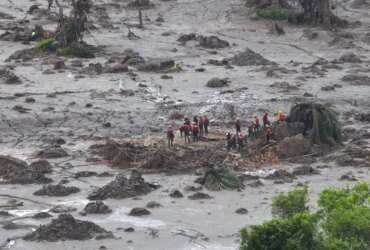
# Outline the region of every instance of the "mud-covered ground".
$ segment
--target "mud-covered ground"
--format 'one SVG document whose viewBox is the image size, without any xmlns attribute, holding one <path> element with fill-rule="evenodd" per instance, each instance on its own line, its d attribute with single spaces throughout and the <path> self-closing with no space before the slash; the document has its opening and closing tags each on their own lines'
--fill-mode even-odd
<svg viewBox="0 0 370 250">
<path fill-rule="evenodd" d="M 177 115 L 207 114 L 211 121 L 211 130 L 223 133 L 232 127 L 233 120 L 238 117 L 247 122 L 256 113 L 286 111 L 295 103 L 308 100 L 331 104 L 340 115 L 347 138 L 346 144 L 356 145 L 368 151 L 369 119 L 356 118 L 356 114 L 370 112 L 370 4 L 355 9 L 351 1 L 338 1 L 335 13 L 350 22 L 350 28 L 327 32 L 319 27 L 293 26 L 282 22 L 286 35 L 278 36 L 270 33 L 272 22 L 254 19 L 252 14 L 240 0 L 225 1 L 221 0 L 195 1 L 189 0 L 167 1 L 153 0 L 154 7 L 143 11 L 144 29 L 129 28 L 138 37 L 129 39 L 127 27 L 138 23 L 137 10 L 126 8 L 128 1 L 101 0 L 93 2 L 100 8 L 89 15 L 95 26 L 85 38 L 88 43 L 102 48 L 95 59 L 58 58 L 52 55 L 28 60 L 5 60 L 14 52 L 35 46 L 35 42 L 27 43 L 0 40 L 0 65 L 12 67 L 11 71 L 20 78 L 20 84 L 8 84 L 0 77 L 0 155 L 10 155 L 31 163 L 44 155 L 36 153 L 59 143 L 68 155 L 49 160 L 54 171 L 47 175 L 55 185 L 62 181 L 67 186 L 77 187 L 80 191 L 66 196 L 37 196 L 33 194 L 43 185 L 0 184 L 0 211 L 5 210 L 12 216 L 0 216 L 0 246 L 6 249 L 138 249 L 238 249 L 238 230 L 246 225 L 259 223 L 271 217 L 270 209 L 271 199 L 277 192 L 289 190 L 293 185 L 308 183 L 313 204 L 317 193 L 325 187 L 350 185 L 353 181 L 340 181 L 341 176 L 351 171 L 357 180 L 369 180 L 369 158 L 339 160 L 345 153 L 340 149 L 325 158 L 303 161 L 296 159 L 274 165 L 264 165 L 264 169 L 285 169 L 290 171 L 303 163 L 320 168 L 321 174 L 299 176 L 290 183 L 261 179 L 262 185 L 247 185 L 243 191 L 211 192 L 205 189 L 201 190 L 214 198 L 206 200 L 191 200 L 187 197 L 195 192 L 184 191 L 186 186 L 193 185 L 197 176 L 186 172 L 169 176 L 163 173 L 144 174 L 144 179 L 161 187 L 139 198 L 108 199 L 104 201 L 113 212 L 108 214 L 79 214 L 88 202 L 87 197 L 95 189 L 112 181 L 119 172 L 129 175 L 129 171 L 109 167 L 105 161 L 94 162 L 88 149 L 90 145 L 103 142 L 108 138 L 116 140 L 138 138 L 149 144 L 153 138 L 163 137 L 167 125 L 178 125 L 180 121 L 171 119 Z M 33 242 L 21 240 L 23 236 L 56 218 L 59 214 L 49 211 L 58 204 L 76 209 L 70 213 L 76 218 L 94 222 L 115 235 L 115 239 L 50 242 Z M 183 69 L 178 72 L 146 72 L 129 65 L 129 72 L 96 74 L 83 70 L 91 63 L 104 63 L 116 57 L 123 58 L 125 49 L 132 49 L 145 59 L 171 59 Z M 42 9 L 47 9 L 47 1 L 1 0 L 0 5 L 0 34 L 10 30 L 9 26 L 30 27 L 40 23 L 45 29 L 53 30 L 56 24 L 52 17 L 42 13 L 26 14 L 31 5 L 37 4 Z M 203 36 L 215 36 L 230 43 L 226 48 L 203 48 L 198 41 L 178 42 L 180 36 L 192 33 Z M 222 60 L 232 58 L 249 48 L 275 64 L 262 65 L 258 60 L 251 63 L 258 65 L 238 66 L 230 59 L 226 65 Z M 145 207 L 151 200 L 161 204 L 160 208 L 150 208 L 151 214 L 143 217 L 133 217 L 128 215 L 133 207 Z M 206 82 L 215 77 L 228 79 L 227 87 L 209 89 Z M 107 172 L 111 175 L 75 178 L 74 174 L 81 171 Z M 48 211 L 54 218 L 36 219 L 30 216 L 42 211 Z M 184 193 L 184 198 L 176 199 L 169 195 L 174 188 Z M 16 217 L 27 217 L 15 219 L 16 229 L 10 230 L 5 225 Z M 64 60 L 65 67 L 54 69 L 54 62 Z M 241 215 L 234 212 L 240 208 L 246 208 L 249 213 Z M 253 167 L 239 171 L 257 171 Z M 58 13 L 54 6 L 51 13 Z"/>
</svg>

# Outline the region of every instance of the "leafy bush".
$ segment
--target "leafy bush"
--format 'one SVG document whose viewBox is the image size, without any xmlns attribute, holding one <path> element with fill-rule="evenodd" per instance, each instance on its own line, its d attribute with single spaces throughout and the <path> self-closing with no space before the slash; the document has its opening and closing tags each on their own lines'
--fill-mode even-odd
<svg viewBox="0 0 370 250">
<path fill-rule="evenodd" d="M 241 233 L 242 237 L 241 250 L 255 250 L 259 249 L 274 250 L 311 250 L 315 249 L 315 235 L 316 219 L 313 215 L 306 213 L 300 213 L 302 214 L 297 214 L 288 219 L 276 219 L 263 223 L 262 225 L 252 226 L 248 229 L 243 229 Z"/>
<path fill-rule="evenodd" d="M 47 39 L 41 40 L 37 42 L 36 47 L 38 49 L 42 51 L 55 51 L 57 47 L 56 44 L 56 42 L 54 38 L 49 38 Z"/>
<path fill-rule="evenodd" d="M 301 189 L 297 188 L 285 194 L 282 193 L 273 198 L 272 207 L 272 214 L 279 217 L 284 218 L 288 218 L 298 213 L 302 213 L 308 211 L 307 203 L 308 201 L 308 190 L 306 186 L 305 188 Z"/>
<path fill-rule="evenodd" d="M 352 188 L 337 189 L 331 188 L 322 191 L 319 197 L 319 210 L 315 213 L 308 211 L 307 207 L 308 195 L 307 188 L 301 189 L 296 189 L 286 194 L 281 194 L 274 198 L 273 203 L 273 209 L 277 218 L 259 225 L 248 227 L 241 230 L 241 250 L 366 250 L 370 249 L 370 186 L 365 183 L 361 183 Z"/>
<path fill-rule="evenodd" d="M 288 11 L 285 9 L 279 7 L 273 6 L 268 6 L 270 7 L 262 8 L 257 10 L 257 16 L 264 19 L 277 20 L 287 20 L 288 18 Z"/>
<path fill-rule="evenodd" d="M 85 44 L 73 44 L 70 46 L 65 48 L 61 48 L 57 49 L 57 55 L 60 56 L 70 57 L 89 58 L 93 58 L 96 56 L 94 55 L 95 51 L 94 48 Z"/>
</svg>

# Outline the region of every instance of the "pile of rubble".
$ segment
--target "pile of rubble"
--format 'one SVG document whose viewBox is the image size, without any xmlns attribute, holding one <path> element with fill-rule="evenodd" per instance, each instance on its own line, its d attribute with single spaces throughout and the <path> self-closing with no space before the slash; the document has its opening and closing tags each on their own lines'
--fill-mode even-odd
<svg viewBox="0 0 370 250">
<path fill-rule="evenodd" d="M 94 223 L 88 221 L 84 221 L 75 219 L 72 215 L 68 214 L 62 214 L 56 219 L 52 220 L 49 224 L 40 226 L 37 230 L 25 236 L 23 239 L 27 241 L 47 241 L 52 242 L 70 240 L 77 240 L 100 239 L 112 238 L 114 237 L 112 233 L 99 226 Z"/>
<path fill-rule="evenodd" d="M 52 182 L 52 180 L 44 175 L 51 172 L 51 165 L 44 162 L 36 162 L 31 164 L 30 166 L 25 162 L 21 160 L 14 158 L 10 156 L 0 156 L 0 176 L 3 180 L 3 182 L 13 184 L 46 184 Z"/>
</svg>

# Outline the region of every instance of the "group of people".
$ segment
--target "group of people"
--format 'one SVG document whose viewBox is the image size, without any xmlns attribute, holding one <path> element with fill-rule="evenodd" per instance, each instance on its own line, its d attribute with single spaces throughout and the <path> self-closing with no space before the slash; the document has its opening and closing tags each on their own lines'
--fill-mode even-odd
<svg viewBox="0 0 370 250">
<path fill-rule="evenodd" d="M 208 134 L 209 121 L 208 117 L 206 115 L 202 116 L 195 116 L 193 117 L 193 121 L 191 122 L 189 118 L 185 115 L 183 123 L 179 128 L 181 137 L 184 137 L 185 141 L 185 143 L 189 143 L 192 141 L 191 140 L 190 136 L 194 142 L 199 140 L 200 137 L 207 136 Z M 167 137 L 168 145 L 169 147 L 173 147 L 173 143 L 175 138 L 175 132 L 171 126 L 167 130 Z"/>
<path fill-rule="evenodd" d="M 248 137 L 243 135 L 241 131 L 242 129 L 242 123 L 238 117 L 235 122 L 235 134 L 228 132 L 226 136 L 227 146 L 229 150 L 237 147 L 241 149 L 247 141 L 247 138 L 255 135 L 260 132 L 265 134 L 267 143 L 269 143 L 272 138 L 273 134 L 271 123 L 269 119 L 269 115 L 266 111 L 262 118 L 262 125 L 259 118 L 256 114 L 253 120 L 249 123 L 248 130 Z M 182 124 L 179 129 L 181 137 L 184 137 L 185 143 L 191 143 L 191 137 L 194 142 L 199 141 L 199 137 L 200 138 L 208 135 L 209 119 L 205 114 L 204 116 L 194 116 L 192 122 L 189 118 L 185 116 Z M 175 135 L 175 131 L 171 125 L 167 130 L 167 139 L 169 147 L 173 147 L 174 143 Z M 279 110 L 277 120 L 279 122 L 285 122 L 286 116 L 284 112 L 280 111 Z"/>
<path fill-rule="evenodd" d="M 253 120 L 249 123 L 248 130 L 248 137 L 252 137 L 258 133 L 263 131 L 266 137 L 267 144 L 272 139 L 273 133 L 271 123 L 269 119 L 269 116 L 267 112 L 265 112 L 262 118 L 262 125 L 259 118 L 256 114 Z M 228 149 L 239 147 L 237 148 L 241 149 L 246 142 L 247 144 L 247 136 L 244 136 L 241 132 L 241 128 L 242 124 L 239 118 L 235 120 L 235 129 L 236 133 L 234 135 L 229 131 L 226 136 L 227 146 Z M 286 116 L 284 112 L 280 111 L 279 110 L 277 120 L 279 122 L 285 122 Z"/>
</svg>

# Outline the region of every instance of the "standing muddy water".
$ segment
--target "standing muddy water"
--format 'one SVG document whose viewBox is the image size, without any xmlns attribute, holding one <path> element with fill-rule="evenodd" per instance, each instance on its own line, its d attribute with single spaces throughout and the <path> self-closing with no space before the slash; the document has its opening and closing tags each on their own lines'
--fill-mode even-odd
<svg viewBox="0 0 370 250">
<path fill-rule="evenodd" d="M 244 226 L 258 224 L 271 218 L 271 200 L 277 193 L 289 191 L 293 186 L 308 185 L 312 209 L 320 191 L 328 187 L 344 187 L 360 181 L 370 181 L 370 5 L 365 3 L 359 8 L 351 1 L 336 1 L 335 14 L 349 22 L 348 28 L 328 30 L 318 26 L 294 25 L 279 20 L 286 34 L 279 36 L 270 31 L 274 22 L 257 18 L 242 0 L 151 0 L 149 5 L 142 8 L 143 28 L 138 27 L 138 7 L 130 0 L 95 0 L 88 16 L 84 41 L 96 49 L 94 58 L 78 58 L 61 55 L 61 50 L 45 52 L 35 48 L 57 29 L 59 8 L 54 3 L 48 12 L 48 0 L 0 0 L 0 249 L 87 249 L 172 250 L 233 250 L 239 247 L 239 230 Z M 299 154 L 292 141 L 301 147 L 306 140 L 289 131 L 285 134 L 276 128 L 274 142 L 270 145 L 261 144 L 264 135 L 251 138 L 242 150 L 226 150 L 226 132 L 235 130 L 234 123 L 237 118 L 241 119 L 243 134 L 247 134 L 247 126 L 256 113 L 260 118 L 266 112 L 275 120 L 279 109 L 287 113 L 296 103 L 326 103 L 337 112 L 342 127 L 343 143 L 328 148 L 315 145 Z M 177 130 L 186 115 L 192 120 L 194 115 L 207 115 L 210 121 L 210 135 L 187 145 L 176 130 L 174 148 L 167 149 L 166 130 L 171 125 Z M 200 186 L 199 177 L 204 177 L 207 169 L 220 165 L 233 169 L 242 183 L 233 190 L 210 191 L 206 183 Z M 72 11 L 70 1 L 58 0 L 66 16 Z M 45 31 L 42 36 L 36 31 L 35 25 L 41 25 Z M 284 144 L 290 153 L 280 154 Z M 75 229 L 76 234 L 70 235 L 71 228 Z"/>
</svg>

